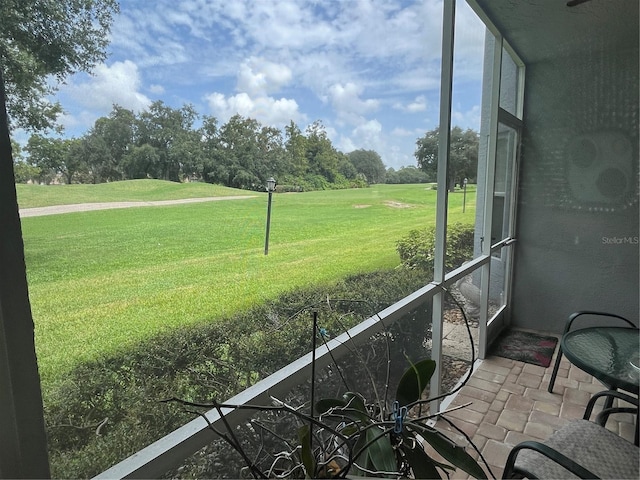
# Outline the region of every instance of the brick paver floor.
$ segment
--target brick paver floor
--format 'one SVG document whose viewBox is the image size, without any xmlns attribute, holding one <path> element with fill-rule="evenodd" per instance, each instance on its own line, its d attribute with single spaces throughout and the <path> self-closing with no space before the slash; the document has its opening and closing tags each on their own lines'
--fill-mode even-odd
<svg viewBox="0 0 640 480">
<path fill-rule="evenodd" d="M 592 394 L 604 390 L 603 385 L 589 375 L 573 366 L 563 357 L 553 393 L 547 391 L 554 361 L 546 368 L 499 357 L 489 357 L 480 363 L 469 380 L 455 396 L 443 405 L 445 409 L 469 403 L 467 407 L 447 413 L 446 417 L 465 433 L 473 442 L 489 465 L 495 478 L 502 478 L 503 469 L 510 449 L 519 442 L 527 440 L 543 440 L 572 419 L 582 418 L 587 403 Z M 635 428 L 634 417 L 630 414 L 614 414 L 607 423 L 606 427 L 633 442 Z M 469 442 L 442 420 L 435 426 L 449 431 L 449 435 L 462 445 Z M 468 477 L 464 472 L 458 471 L 451 477 L 464 479 Z M 478 458 L 469 445 L 466 449 Z"/>
</svg>

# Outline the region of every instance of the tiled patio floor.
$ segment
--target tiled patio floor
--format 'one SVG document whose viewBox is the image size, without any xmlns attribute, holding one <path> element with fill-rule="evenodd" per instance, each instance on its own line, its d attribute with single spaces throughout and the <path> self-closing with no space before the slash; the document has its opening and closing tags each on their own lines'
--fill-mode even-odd
<svg viewBox="0 0 640 480">
<path fill-rule="evenodd" d="M 469 380 L 452 401 L 449 407 L 472 402 L 466 407 L 449 413 L 445 416 L 469 436 L 485 458 L 496 478 L 501 478 L 508 453 L 515 444 L 527 440 L 543 440 L 572 419 L 582 418 L 587 403 L 592 394 L 604 390 L 603 386 L 589 375 L 573 366 L 563 358 L 553 393 L 548 393 L 547 389 L 554 362 L 546 368 L 498 357 L 488 357 L 478 366 Z M 630 414 L 617 414 L 610 417 L 607 427 L 631 441 L 634 437 L 634 417 Z M 444 422 L 439 420 L 437 427 L 447 430 L 453 430 Z M 452 432 L 451 436 L 464 445 L 465 438 Z M 468 478 L 464 472 L 457 472 L 451 478 Z"/>
</svg>

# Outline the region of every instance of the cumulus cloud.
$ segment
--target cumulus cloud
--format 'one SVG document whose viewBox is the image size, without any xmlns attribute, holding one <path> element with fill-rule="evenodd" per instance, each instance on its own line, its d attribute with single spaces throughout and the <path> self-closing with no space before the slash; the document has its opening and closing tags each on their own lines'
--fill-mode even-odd
<svg viewBox="0 0 640 480">
<path fill-rule="evenodd" d="M 345 151 L 361 148 L 377 149 L 386 161 L 403 157 L 392 148 L 404 149 L 410 158 L 415 144 L 411 137 L 417 128 L 422 132 L 437 125 L 437 96 L 439 91 L 442 0 L 373 0 L 343 1 L 292 0 L 266 1 L 155 0 L 151 2 L 121 1 L 121 13 L 116 17 L 111 36 L 109 65 L 98 66 L 94 77 L 74 76 L 61 93 L 62 106 L 70 113 L 64 122 L 80 124 L 93 117 L 107 114 L 114 102 L 138 112 L 151 103 L 145 94 L 175 107 L 180 103 L 193 103 L 201 113 L 212 113 L 222 122 L 236 113 L 257 119 L 262 123 L 280 127 L 292 120 L 301 124 L 318 118 L 335 129 L 334 144 Z M 480 102 L 478 90 L 468 94 L 467 85 L 480 82 L 483 53 L 484 28 L 464 1 L 457 8 L 455 60 L 456 90 L 454 122 L 465 126 L 478 116 L 472 107 Z"/>
<path fill-rule="evenodd" d="M 223 122 L 225 122 L 232 116 L 236 114 L 255 119 L 264 124 L 281 127 L 289 123 L 291 120 L 298 121 L 304 117 L 298 112 L 298 105 L 295 100 L 283 98 L 277 99 L 271 97 L 265 96 L 253 98 L 245 92 L 230 96 L 226 96 L 220 92 L 215 92 L 205 97 L 210 109 L 217 118 Z"/>
<path fill-rule="evenodd" d="M 233 95 L 228 95 L 218 92 L 205 95 L 205 99 L 214 115 L 224 122 L 235 114 L 256 119 L 262 123 L 269 125 L 282 127 L 292 121 L 298 121 L 306 117 L 300 114 L 298 103 L 293 99 L 281 97 L 277 98 L 269 94 L 279 91 L 292 81 L 292 71 L 288 66 L 259 57 L 251 56 L 240 65 L 237 73 L 235 90 L 240 93 Z"/>
<path fill-rule="evenodd" d="M 464 129 L 469 128 L 479 132 L 480 128 L 481 113 L 481 109 L 480 105 L 475 105 L 464 111 L 460 109 L 462 105 L 457 105 L 452 111 L 452 124 L 457 125 Z"/>
<path fill-rule="evenodd" d="M 240 70 L 238 74 L 236 91 L 245 92 L 251 95 L 262 95 L 278 91 L 284 86 L 291 82 L 292 78 L 292 74 L 291 70 L 288 66 L 265 60 L 261 58 L 251 57 L 240 66 Z"/>
<path fill-rule="evenodd" d="M 339 119 L 345 121 L 350 124 L 358 124 L 362 122 L 362 116 L 372 112 L 379 108 L 379 101 L 375 99 L 368 99 L 364 100 L 360 98 L 364 88 L 351 82 L 344 84 L 335 84 L 330 87 L 328 93 L 328 97 L 331 104 Z"/>
<path fill-rule="evenodd" d="M 65 86 L 63 90 L 85 108 L 109 112 L 114 103 L 137 112 L 143 110 L 151 104 L 151 100 L 147 96 L 140 92 L 141 86 L 141 79 L 137 65 L 127 59 L 123 62 L 115 62 L 110 66 L 103 64 L 97 66 L 92 77 L 88 77 L 83 83 L 71 83 Z"/>
<path fill-rule="evenodd" d="M 165 88 L 161 85 L 153 84 L 154 85 L 150 85 L 149 90 L 152 93 L 156 95 L 160 95 L 164 93 L 165 92 Z"/>
<path fill-rule="evenodd" d="M 399 102 L 395 103 L 394 106 L 395 109 L 410 113 L 422 112 L 427 110 L 427 100 L 425 95 L 419 95 L 412 101 L 406 104 Z"/>
<path fill-rule="evenodd" d="M 343 151 L 348 152 L 358 149 L 376 150 L 380 154 L 386 147 L 383 132 L 382 124 L 377 120 L 373 119 L 368 121 L 363 121 L 349 132 L 349 135 L 341 136 L 337 142 L 337 146 Z"/>
<path fill-rule="evenodd" d="M 382 126 L 380 122 L 376 120 L 370 120 L 355 128 L 353 132 L 356 137 L 365 138 L 377 138 L 382 131 Z"/>
<path fill-rule="evenodd" d="M 392 137 L 393 136 L 400 137 L 406 137 L 419 136 L 422 132 L 423 134 L 422 130 L 415 128 L 417 129 L 407 129 L 399 127 L 395 127 L 391 132 Z"/>
</svg>

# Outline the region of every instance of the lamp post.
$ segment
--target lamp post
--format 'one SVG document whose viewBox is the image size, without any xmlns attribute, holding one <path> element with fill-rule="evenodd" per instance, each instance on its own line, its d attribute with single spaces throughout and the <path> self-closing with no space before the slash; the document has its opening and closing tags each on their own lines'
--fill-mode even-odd
<svg viewBox="0 0 640 480">
<path fill-rule="evenodd" d="M 267 221 L 266 219 L 266 230 L 265 245 L 264 254 L 268 255 L 269 238 L 270 228 L 271 205 L 272 203 L 272 195 L 275 189 L 276 184 L 276 180 L 272 177 L 267 180 L 267 184 L 266 186 L 268 194 Z"/>
<path fill-rule="evenodd" d="M 465 177 L 463 180 L 463 213 L 465 212 L 466 206 L 466 194 L 468 179 Z"/>
</svg>

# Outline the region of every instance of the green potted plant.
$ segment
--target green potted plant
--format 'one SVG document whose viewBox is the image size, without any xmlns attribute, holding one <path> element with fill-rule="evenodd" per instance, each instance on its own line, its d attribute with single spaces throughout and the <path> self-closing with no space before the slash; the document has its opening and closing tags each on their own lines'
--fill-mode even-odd
<svg viewBox="0 0 640 480">
<path fill-rule="evenodd" d="M 485 472 L 469 454 L 440 431 L 427 424 L 433 416 L 415 416 L 408 413 L 426 401 L 421 398 L 436 367 L 435 361 L 426 359 L 410 366 L 402 377 L 397 388 L 395 398 L 390 412 L 376 404 L 367 403 L 362 395 L 356 392 L 347 392 L 340 398 L 321 399 L 314 406 L 320 423 L 332 428 L 329 437 L 334 448 L 317 446 L 314 453 L 311 447 L 311 436 L 307 432 L 309 425 L 301 428 L 301 456 L 307 474 L 313 472 L 310 477 L 325 472 L 336 477 L 357 474 L 368 476 L 400 476 L 418 478 L 441 478 L 441 472 L 459 468 L 475 478 L 486 478 Z M 426 449 L 428 443 L 446 462 L 435 459 Z M 323 461 L 318 459 L 318 452 L 322 452 Z"/>
<path fill-rule="evenodd" d="M 217 409 L 222 417 L 222 409 L 235 408 L 280 414 L 280 422 L 287 416 L 294 420 L 298 438 L 292 440 L 259 422 L 252 423 L 252 429 L 263 429 L 259 436 L 263 438 L 262 449 L 268 448 L 269 442 L 264 442 L 265 432 L 290 448 L 268 455 L 269 461 L 251 459 L 232 428 L 225 421 L 226 432 L 211 429 L 242 455 L 247 471 L 255 478 L 341 478 L 358 476 L 396 478 L 441 478 L 457 468 L 478 479 L 486 479 L 487 475 L 481 466 L 463 447 L 458 445 L 442 432 L 429 424 L 437 415 L 420 415 L 420 407 L 431 400 L 421 398 L 436 367 L 434 360 L 426 359 L 411 365 L 400 379 L 391 408 L 386 408 L 380 401 L 369 402 L 358 392 L 346 392 L 339 398 L 324 398 L 314 404 L 315 415 L 305 414 L 302 409 L 289 406 L 281 402 L 277 406 L 255 405 L 202 404 L 180 401 L 184 405 Z"/>
<path fill-rule="evenodd" d="M 238 452 L 246 465 L 246 471 L 256 478 L 341 478 L 357 476 L 394 478 L 443 478 L 457 468 L 478 479 L 488 478 L 485 471 L 467 451 L 432 425 L 442 413 L 422 415 L 422 407 L 434 399 L 423 397 L 437 366 L 430 358 L 411 363 L 397 383 L 392 401 L 387 402 L 390 365 L 390 335 L 382 333 L 378 339 L 386 343 L 387 357 L 387 377 L 383 396 L 379 396 L 373 387 L 375 400 L 371 401 L 361 392 L 347 387 L 338 364 L 334 359 L 333 365 L 347 391 L 336 398 L 324 398 L 316 402 L 315 353 L 312 358 L 311 393 L 310 404 L 314 407 L 309 414 L 309 403 L 304 401 L 305 394 L 288 403 L 274 399 L 275 405 L 231 405 L 214 402 L 205 404 L 181 401 L 184 405 L 217 410 L 225 426 L 225 431 L 217 430 L 211 425 L 212 430 Z M 250 443 L 237 434 L 241 429 L 231 427 L 224 418 L 223 410 L 236 408 L 261 412 L 262 419 L 253 419 L 244 426 L 250 435 L 258 438 L 258 448 L 248 453 Z M 316 338 L 326 339 L 326 332 L 317 326 L 317 312 L 314 312 L 312 353 L 316 351 Z M 376 385 L 362 357 L 363 368 L 360 374 L 371 384 Z M 347 368 L 353 370 L 357 365 L 346 363 Z M 462 307 L 458 305 L 466 321 L 466 316 Z M 298 400 L 302 405 L 293 407 Z"/>
</svg>

